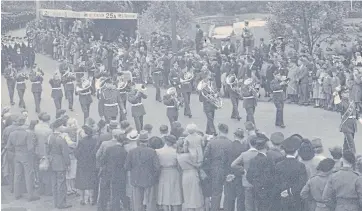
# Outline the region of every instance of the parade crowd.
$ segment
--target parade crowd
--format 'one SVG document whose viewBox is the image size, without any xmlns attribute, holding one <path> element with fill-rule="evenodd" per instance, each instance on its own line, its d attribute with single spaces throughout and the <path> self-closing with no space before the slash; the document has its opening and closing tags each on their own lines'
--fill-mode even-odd
<svg viewBox="0 0 362 211">
<path fill-rule="evenodd" d="M 147 41 L 136 33 L 135 39 L 122 32 L 116 40 L 106 39 L 103 34 L 92 31 L 92 23 L 87 21 L 59 22 L 50 19 L 29 23 L 26 38 L 4 37 L 2 44 L 2 71 L 8 86 L 11 105 L 15 106 L 14 97 L 15 86 L 18 92 L 21 114 L 12 113 L 8 107 L 2 110 L 2 181 L 7 183 L 18 200 L 26 191 L 30 201 L 38 200 L 40 195 L 53 195 L 55 208 L 70 209 L 71 205 L 67 203 L 67 195 L 80 195 L 80 205 L 97 205 L 97 210 L 131 210 L 135 211 L 204 210 L 251 211 L 310 211 L 314 210 L 357 211 L 362 210 L 362 158 L 356 154 L 354 140 L 362 102 L 362 54 L 361 38 L 357 37 L 350 49 L 345 43 L 334 49 L 332 40 L 324 50 L 319 44 L 311 56 L 294 42 L 281 37 L 266 43 L 261 38 L 260 45 L 255 47 L 251 44 L 253 39 L 246 21 L 241 40 L 233 43 L 229 40 L 222 41 L 221 49 L 217 49 L 198 26 L 195 40 L 178 38 L 178 53 L 172 53 L 170 36 L 154 32 Z M 276 108 L 275 126 L 284 128 L 283 111 L 285 101 L 305 106 L 310 105 L 340 112 L 341 120 L 340 130 L 344 135 L 344 145 L 330 148 L 330 156 L 324 157 L 324 148 L 321 139 L 311 140 L 298 133 L 286 138 L 280 131 L 267 136 L 258 130 L 254 115 L 262 88 L 266 97 L 273 101 Z M 45 54 L 61 62 L 50 81 L 56 114 L 52 121 L 51 115 L 41 111 L 40 105 L 44 72 L 35 65 L 35 53 Z M 146 113 L 141 100 L 148 97 L 146 90 L 148 83 L 156 87 L 155 103 L 164 102 L 169 123 L 161 126 L 157 133 L 150 124 L 143 124 L 143 117 Z M 214 127 L 214 115 L 228 97 L 234 106 L 230 118 L 240 121 L 238 106 L 240 99 L 247 114 L 244 128 L 230 131 L 228 125 L 221 123 Z M 178 120 L 179 110 L 183 107 L 185 116 L 192 118 L 190 94 L 197 91 L 207 120 L 206 131 L 202 132 L 196 124 L 182 125 Z M 27 79 L 32 82 L 31 87 L 38 115 L 38 120 L 29 120 L 24 99 Z M 62 105 L 63 96 L 68 100 L 68 110 L 73 111 L 74 94 L 78 95 L 85 121 L 81 126 Z M 100 121 L 89 118 L 89 110 L 96 95 Z M 134 120 L 134 128 L 128 118 L 126 106 L 131 106 L 131 115 Z M 168 90 L 161 96 L 161 87 Z"/>
</svg>

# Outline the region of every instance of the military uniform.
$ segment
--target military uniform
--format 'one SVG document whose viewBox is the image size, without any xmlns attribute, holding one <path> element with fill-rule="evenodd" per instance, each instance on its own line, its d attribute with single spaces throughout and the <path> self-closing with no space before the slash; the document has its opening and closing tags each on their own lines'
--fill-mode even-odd
<svg viewBox="0 0 362 211">
<path fill-rule="evenodd" d="M 17 73 L 16 69 L 11 66 L 5 69 L 5 71 L 4 76 L 6 80 L 9 94 L 10 100 L 11 105 L 14 105 L 14 94 L 16 81 L 16 77 Z"/>
<path fill-rule="evenodd" d="M 55 106 L 56 110 L 60 110 L 62 106 L 62 102 L 63 94 L 61 86 L 61 80 L 59 79 L 50 79 L 50 81 L 49 82 L 52 88 L 51 96 L 53 99 Z"/>
<path fill-rule="evenodd" d="M 91 93 L 91 86 L 88 87 L 84 89 L 78 85 L 76 89 L 76 94 L 79 95 L 79 100 L 81 107 L 82 110 L 84 115 L 84 122 L 89 117 L 90 107 L 90 106 L 93 101 Z"/>
<path fill-rule="evenodd" d="M 255 93 L 249 89 L 249 86 L 244 86 L 242 90 L 243 96 L 243 106 L 246 111 L 247 117 L 246 116 L 246 121 L 250 121 L 251 122 L 255 125 L 255 121 L 254 117 L 255 109 L 257 105 L 257 99 L 256 93 Z"/>
<path fill-rule="evenodd" d="M 26 91 L 26 86 L 25 82 L 28 78 L 28 77 L 25 72 L 20 72 L 22 73 L 18 73 L 16 77 L 16 88 L 18 92 L 19 100 L 19 106 L 20 108 L 24 108 L 26 107 L 24 99 L 25 89 Z"/>
<path fill-rule="evenodd" d="M 232 105 L 232 108 L 231 119 L 236 119 L 240 120 L 241 118 L 239 114 L 238 108 L 239 104 L 240 94 L 238 92 L 228 85 L 228 91 Z M 251 120 L 246 120 L 249 121 Z"/>
<path fill-rule="evenodd" d="M 170 128 L 172 124 L 172 123 L 178 120 L 178 103 L 176 99 L 170 95 L 169 94 L 165 94 L 163 98 L 163 102 L 167 107 L 167 109 L 166 114 L 170 122 Z"/>
<path fill-rule="evenodd" d="M 182 95 L 184 103 L 184 115 L 187 116 L 192 117 L 192 114 L 190 106 L 190 101 L 192 89 L 192 86 L 191 81 L 187 81 L 189 82 L 182 82 L 180 86 L 180 91 Z M 185 80 L 184 76 L 181 76 L 182 80 Z"/>
<path fill-rule="evenodd" d="M 351 167 L 342 167 L 339 171 L 331 175 L 326 185 L 324 190 L 322 199 L 328 203 L 333 204 L 335 203 L 334 211 L 343 211 L 350 210 L 357 211 L 361 210 L 362 206 L 362 177 L 358 173 L 353 171 Z"/>
<path fill-rule="evenodd" d="M 71 72 L 67 72 L 62 75 L 61 80 L 63 84 L 64 88 L 64 92 L 65 96 L 68 101 L 69 105 L 68 108 L 71 110 L 73 110 L 74 94 L 75 87 L 74 82 L 76 78 Z"/>
<path fill-rule="evenodd" d="M 144 106 L 142 102 L 142 99 L 146 99 L 147 97 L 148 96 L 144 93 L 134 89 L 128 94 L 128 100 L 131 104 L 132 108 L 131 107 L 132 116 L 134 119 L 137 131 L 139 132 L 142 130 L 143 126 L 143 116 L 146 114 Z"/>
<path fill-rule="evenodd" d="M 281 81 L 277 79 L 273 79 L 270 84 L 270 87 L 273 93 L 272 97 L 273 97 L 274 104 L 277 110 L 276 112 L 276 116 L 275 125 L 281 127 L 286 127 L 284 126 L 283 113 L 284 105 L 285 95 L 283 90 L 284 86 L 279 84 L 283 81 Z"/>
<path fill-rule="evenodd" d="M 206 132 L 206 134 L 211 135 L 212 135 L 216 134 L 216 130 L 214 124 L 214 119 L 216 107 L 211 103 L 200 93 L 199 97 L 199 101 L 203 103 L 203 110 L 206 115 L 207 119 Z"/>
<path fill-rule="evenodd" d="M 161 93 L 160 88 L 162 85 L 162 71 L 161 67 L 156 67 L 156 68 L 152 70 L 152 74 L 153 84 L 156 90 L 156 101 L 162 102 L 161 101 Z"/>
<path fill-rule="evenodd" d="M 37 73 L 36 71 L 32 71 L 29 75 L 29 78 L 32 84 L 31 89 L 32 92 L 34 97 L 35 105 L 35 111 L 38 113 L 40 113 L 40 106 L 42 90 L 43 74 L 42 72 Z"/>
<path fill-rule="evenodd" d="M 344 135 L 344 141 L 343 148 L 344 150 L 349 149 L 351 149 L 354 153 L 356 152 L 354 138 L 355 134 L 357 131 L 357 124 L 358 114 L 356 110 L 355 104 L 351 104 L 351 101 L 347 99 L 342 99 L 340 106 L 342 118 L 340 126 L 340 130 Z"/>
<path fill-rule="evenodd" d="M 106 84 L 104 88 L 102 88 L 100 95 L 100 102 L 101 102 L 98 107 L 99 114 L 101 117 L 105 117 L 106 122 L 110 122 L 111 119 L 115 120 L 117 118 L 118 114 L 118 110 L 122 110 L 120 111 L 123 112 L 124 108 L 122 100 L 119 92 L 114 85 L 110 85 Z"/>
</svg>

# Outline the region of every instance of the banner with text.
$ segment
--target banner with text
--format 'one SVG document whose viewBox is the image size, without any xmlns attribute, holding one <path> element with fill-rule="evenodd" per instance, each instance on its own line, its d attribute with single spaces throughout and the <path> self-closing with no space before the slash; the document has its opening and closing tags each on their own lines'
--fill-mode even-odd
<svg viewBox="0 0 362 211">
<path fill-rule="evenodd" d="M 128 13 L 108 12 L 78 12 L 70 10 L 59 10 L 45 9 L 41 9 L 40 12 L 42 16 L 49 17 L 67 18 L 88 19 L 120 19 L 118 20 L 124 19 L 122 20 L 129 19 L 127 20 L 137 19 L 138 16 L 137 13 Z"/>
</svg>

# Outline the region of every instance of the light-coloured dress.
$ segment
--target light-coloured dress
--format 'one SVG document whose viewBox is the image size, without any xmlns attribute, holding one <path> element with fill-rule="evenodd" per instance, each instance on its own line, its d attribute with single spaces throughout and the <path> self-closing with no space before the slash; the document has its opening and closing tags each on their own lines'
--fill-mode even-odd
<svg viewBox="0 0 362 211">
<path fill-rule="evenodd" d="M 204 199 L 201 186 L 200 187 L 200 182 L 198 170 L 195 166 L 193 159 L 190 154 L 191 153 L 184 153 L 180 154 L 177 154 L 177 159 L 178 163 L 182 170 L 182 179 L 183 197 L 184 201 L 183 205 L 183 209 L 197 209 L 202 210 L 204 205 Z"/>
<path fill-rule="evenodd" d="M 166 145 L 162 148 L 156 150 L 158 155 L 161 167 L 161 170 L 159 178 L 158 191 L 158 199 L 157 201 L 159 205 L 169 205 L 173 206 L 182 204 L 182 193 L 181 174 L 178 169 L 177 156 L 176 149 L 172 147 Z"/>
</svg>

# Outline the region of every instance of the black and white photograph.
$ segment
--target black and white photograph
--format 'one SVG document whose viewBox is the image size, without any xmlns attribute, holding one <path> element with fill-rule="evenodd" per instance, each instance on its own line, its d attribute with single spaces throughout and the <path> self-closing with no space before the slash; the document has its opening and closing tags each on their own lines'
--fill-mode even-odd
<svg viewBox="0 0 362 211">
<path fill-rule="evenodd" d="M 1 0 L 1 211 L 308 211 L 362 211 L 362 1 L 226 1 L 186 0 L 182 1 L 36 0 L 17 1 Z"/>
</svg>

